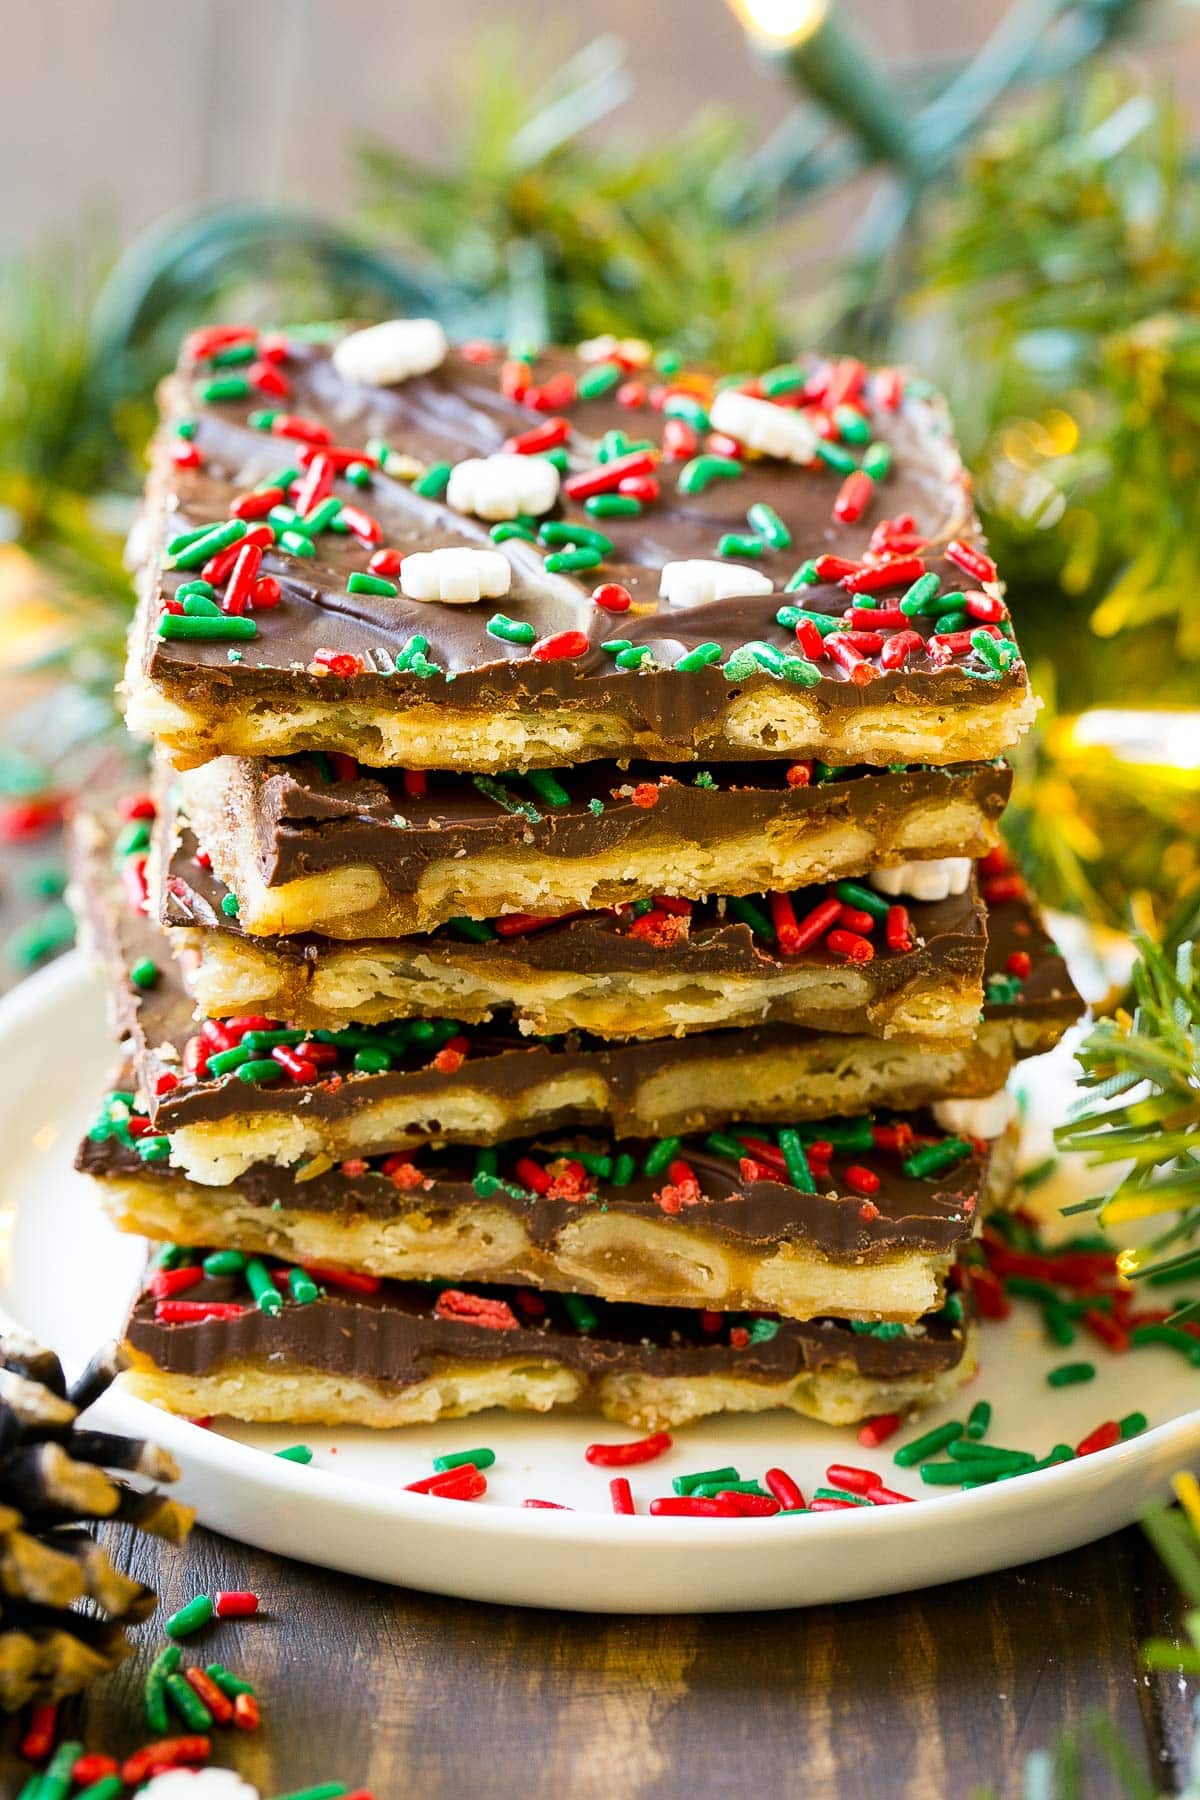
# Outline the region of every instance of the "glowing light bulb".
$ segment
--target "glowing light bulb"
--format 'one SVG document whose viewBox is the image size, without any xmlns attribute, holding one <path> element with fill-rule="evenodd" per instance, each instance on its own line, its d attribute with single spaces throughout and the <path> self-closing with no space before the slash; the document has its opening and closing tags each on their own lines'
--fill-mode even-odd
<svg viewBox="0 0 1200 1800">
<path fill-rule="evenodd" d="M 828 0 L 728 0 L 731 9 L 748 32 L 774 47 L 789 48 L 801 42 L 816 31 L 826 16 Z"/>
</svg>

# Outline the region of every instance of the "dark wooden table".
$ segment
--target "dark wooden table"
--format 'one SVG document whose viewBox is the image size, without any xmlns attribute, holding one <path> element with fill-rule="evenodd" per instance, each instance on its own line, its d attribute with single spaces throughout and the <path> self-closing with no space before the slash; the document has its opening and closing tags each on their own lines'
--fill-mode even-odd
<svg viewBox="0 0 1200 1800">
<path fill-rule="evenodd" d="M 1148 1635 L 1179 1637 L 1183 1610 L 1176 1590 L 1140 1533 L 1132 1529 L 1060 1559 L 915 1595 L 812 1610 L 702 1617 L 595 1617 L 484 1606 L 397 1590 L 272 1557 L 199 1529 L 179 1552 L 113 1532 L 131 1572 L 158 1588 L 168 1613 L 196 1593 L 248 1586 L 261 1595 L 266 1617 L 219 1626 L 220 1659 L 252 1678 L 263 1701 L 264 1727 L 255 1735 L 221 1732 L 218 1752 L 268 1797 L 326 1779 L 368 1786 L 379 1800 L 411 1795 L 536 1800 L 664 1800 L 731 1795 L 879 1800 L 880 1795 L 955 1800 L 982 1792 L 1021 1796 L 1025 1758 L 1099 1717 L 1123 1737 L 1144 1790 L 1125 1786 L 1094 1746 L 1086 1748 L 1081 1797 L 1176 1793 L 1184 1784 L 1192 1731 L 1190 1691 L 1177 1676 L 1144 1673 L 1137 1648 Z M 141 1743 L 141 1656 L 63 1711 L 64 1724 L 90 1746 L 121 1754 Z M 11 877 L 16 864 L 53 859 L 40 845 L 10 861 L 0 894 L 0 938 L 30 906 Z M 2 1795 L 16 1795 L 22 1782 L 10 1735 Z M 149 1625 L 138 1634 L 150 1651 L 160 1633 Z"/>
</svg>

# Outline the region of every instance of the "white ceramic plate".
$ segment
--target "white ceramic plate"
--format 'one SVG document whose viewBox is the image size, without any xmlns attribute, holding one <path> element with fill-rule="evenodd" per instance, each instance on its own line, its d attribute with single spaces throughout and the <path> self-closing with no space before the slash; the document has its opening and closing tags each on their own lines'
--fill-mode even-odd
<svg viewBox="0 0 1200 1800">
<path fill-rule="evenodd" d="M 1033 1309 L 1019 1304 L 1011 1322 L 984 1329 L 984 1370 L 963 1399 L 993 1402 L 993 1439 L 1047 1452 L 1056 1441 L 1076 1441 L 1097 1422 L 1139 1408 L 1149 1415 L 1151 1430 L 1111 1450 L 1020 1480 L 966 1493 L 924 1488 L 915 1473 L 895 1470 L 890 1451 L 864 1452 L 853 1436 L 782 1414 L 714 1421 L 683 1431 L 669 1456 L 629 1473 L 641 1507 L 680 1471 L 733 1463 L 747 1476 L 780 1463 L 810 1492 L 834 1459 L 872 1466 L 921 1504 L 786 1519 L 727 1521 L 614 1516 L 608 1511 L 607 1474 L 584 1461 L 586 1443 L 636 1435 L 599 1419 L 490 1415 L 395 1433 L 309 1429 L 302 1434 L 315 1453 L 311 1466 L 293 1465 L 270 1454 L 302 1435 L 286 1429 L 230 1426 L 208 1432 L 114 1392 L 97 1409 L 109 1427 L 153 1437 L 174 1451 L 184 1471 L 182 1491 L 207 1526 L 272 1551 L 387 1581 L 472 1599 L 583 1610 L 657 1612 L 774 1608 L 856 1598 L 931 1585 L 1062 1552 L 1127 1524 L 1178 1468 L 1200 1459 L 1200 1373 L 1167 1349 L 1110 1357 L 1098 1346 L 1050 1352 Z M 112 1067 L 100 993 L 77 959 L 65 958 L 0 1002 L 0 1137 L 6 1149 L 0 1187 L 0 1310 L 58 1348 L 71 1369 L 117 1329 L 143 1263 L 141 1246 L 111 1229 L 70 1158 Z M 429 1471 L 432 1455 L 482 1444 L 497 1451 L 487 1498 L 470 1505 L 404 1493 L 404 1484 Z M 1030 1161 L 1042 1153 L 1048 1121 L 1062 1114 L 1070 1089 L 1070 1056 L 1065 1049 L 1023 1071 L 1030 1102 Z M 1081 1355 L 1095 1360 L 1099 1374 L 1090 1384 L 1051 1390 L 1044 1379 L 1052 1363 Z M 560 1512 L 522 1509 L 525 1496 L 555 1500 L 577 1509 Z M 954 1413 L 925 1414 L 920 1430 Z M 1055 1200 L 1071 1196 L 1060 1175 Z"/>
</svg>

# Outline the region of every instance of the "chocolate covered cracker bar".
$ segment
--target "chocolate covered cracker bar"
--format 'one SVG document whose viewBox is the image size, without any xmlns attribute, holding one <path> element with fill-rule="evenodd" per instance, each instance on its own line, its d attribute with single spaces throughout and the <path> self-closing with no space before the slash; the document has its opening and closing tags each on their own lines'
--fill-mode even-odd
<svg viewBox="0 0 1200 1800">
<path fill-rule="evenodd" d="M 463 1289 L 391 1281 L 368 1293 L 326 1281 L 323 1293 L 301 1281 L 297 1299 L 287 1271 L 279 1270 L 278 1307 L 268 1312 L 252 1300 L 242 1278 L 203 1276 L 177 1300 L 162 1301 L 148 1290 L 135 1301 L 124 1335 L 132 1370 L 122 1379 L 130 1392 L 178 1413 L 270 1422 L 356 1424 L 385 1428 L 464 1416 L 492 1407 L 547 1412 L 556 1407 L 598 1410 L 611 1419 L 644 1429 L 679 1426 L 712 1414 L 785 1408 L 835 1425 L 941 1401 L 975 1371 L 975 1330 L 961 1303 L 908 1328 L 886 1326 L 858 1330 L 834 1319 L 797 1321 L 604 1303 L 501 1287 Z M 255 1281 L 261 1293 L 273 1275 L 264 1266 Z"/>
<path fill-rule="evenodd" d="M 398 321 L 327 344 L 221 327 L 191 335 L 164 401 L 144 515 L 134 541 L 141 595 L 127 678 L 129 727 L 160 742 L 180 767 L 218 756 L 348 751 L 375 765 L 501 771 L 634 755 L 665 760 L 820 757 L 831 763 L 956 762 L 1003 753 L 1031 722 L 1034 702 L 943 407 L 921 384 L 850 361 L 808 359 L 720 386 L 708 372 L 640 366 L 650 352 L 588 348 L 508 362 L 480 345 L 449 351 L 430 321 Z"/>
<path fill-rule="evenodd" d="M 734 1126 L 710 1136 L 641 1140 L 600 1133 L 547 1134 L 483 1151 L 454 1146 L 334 1162 L 322 1155 L 291 1171 L 253 1165 L 227 1186 L 199 1185 L 167 1166 L 168 1145 L 126 1088 L 108 1096 L 79 1152 L 78 1167 L 99 1179 L 106 1205 L 122 1227 L 178 1243 L 204 1243 L 338 1264 L 375 1275 L 516 1280 L 646 1303 L 692 1306 L 766 1306 L 797 1318 L 830 1311 L 913 1320 L 937 1304 L 948 1266 L 975 1231 L 982 1210 L 1005 1201 L 1012 1179 L 1012 1142 L 998 1122 L 995 1143 L 948 1134 L 928 1115 L 825 1121 L 800 1129 Z"/>
<path fill-rule="evenodd" d="M 575 769 L 493 777 L 360 770 L 351 758 L 272 761 L 226 758 L 180 777 L 174 804 L 207 850 L 213 869 L 236 899 L 238 926 L 249 935 L 314 933 L 340 939 L 396 937 L 430 930 L 460 916 L 483 921 L 499 915 L 554 915 L 636 902 L 660 893 L 691 899 L 789 889 L 919 857 L 981 856 L 996 842 L 996 822 L 1008 798 L 1012 772 L 1002 763 L 923 769 L 814 771 L 811 764 L 720 765 L 683 780 L 658 766 L 593 763 Z"/>
</svg>

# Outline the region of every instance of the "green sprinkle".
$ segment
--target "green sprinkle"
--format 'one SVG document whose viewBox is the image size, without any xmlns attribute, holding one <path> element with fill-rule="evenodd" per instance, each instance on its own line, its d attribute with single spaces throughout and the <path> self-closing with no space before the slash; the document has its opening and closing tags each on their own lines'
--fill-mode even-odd
<svg viewBox="0 0 1200 1800">
<path fill-rule="evenodd" d="M 1123 1417 L 1119 1422 L 1120 1432 L 1122 1441 L 1139 1434 L 1147 1429 L 1148 1421 L 1146 1415 L 1139 1411 L 1135 1411 Z"/>
<path fill-rule="evenodd" d="M 240 1694 L 254 1695 L 255 1689 L 250 1683 L 235 1675 L 219 1662 L 211 1662 L 206 1666 L 205 1671 L 219 1688 L 230 1698 L 235 1698 Z"/>
<path fill-rule="evenodd" d="M 727 902 L 728 910 L 741 922 L 749 925 L 754 935 L 760 937 L 769 945 L 776 942 L 776 933 L 767 912 L 754 900 L 747 897 L 731 897 Z M 739 1148 L 734 1154 L 740 1154 Z"/>
<path fill-rule="evenodd" d="M 794 1128 L 786 1127 L 778 1132 L 779 1147 L 783 1153 L 789 1179 L 796 1190 L 806 1193 L 815 1193 L 816 1187 L 798 1132 Z"/>
<path fill-rule="evenodd" d="M 877 481 L 882 481 L 889 475 L 892 466 L 893 454 L 890 446 L 882 441 L 870 443 L 863 455 L 861 464 L 863 471 Z"/>
<path fill-rule="evenodd" d="M 743 466 L 737 459 L 712 455 L 701 455 L 690 460 L 683 465 L 678 478 L 677 491 L 685 495 L 702 494 L 715 480 L 727 480 L 739 478 L 744 474 Z"/>
<path fill-rule="evenodd" d="M 222 913 L 228 917 L 237 917 L 239 910 L 239 902 L 236 894 L 229 892 L 224 895 L 220 903 Z"/>
<path fill-rule="evenodd" d="M 188 1636 L 208 1624 L 214 1615 L 214 1603 L 208 1595 L 199 1594 L 166 1620 L 164 1629 L 169 1638 L 176 1639 Z"/>
<path fill-rule="evenodd" d="M 984 1437 L 990 1425 L 992 1410 L 990 1403 L 981 1400 L 974 1405 L 969 1413 L 966 1428 L 966 1436 L 974 1441 Z"/>
<path fill-rule="evenodd" d="M 1200 1341 L 1184 1331 L 1164 1323 L 1138 1325 L 1130 1333 L 1131 1343 L 1136 1346 L 1158 1345 L 1173 1349 L 1182 1354 L 1195 1366 L 1200 1364 Z"/>
<path fill-rule="evenodd" d="M 265 1083 L 280 1080 L 285 1072 L 279 1062 L 272 1058 L 253 1058 L 241 1063 L 236 1070 L 237 1078 L 246 1084 Z"/>
<path fill-rule="evenodd" d="M 944 1462 L 923 1462 L 920 1468 L 921 1479 L 928 1485 L 962 1486 L 971 1483 L 982 1485 L 999 1478 L 1003 1472 L 998 1468 L 994 1470 L 975 1469 L 962 1463 L 948 1461 Z"/>
<path fill-rule="evenodd" d="M 585 1335 L 595 1330 L 598 1324 L 598 1317 L 592 1304 L 582 1296 L 574 1294 L 563 1294 L 562 1304 L 576 1330 Z"/>
<path fill-rule="evenodd" d="M 539 540 L 544 546 L 563 547 L 585 547 L 593 549 L 603 555 L 611 554 L 614 548 L 612 541 L 602 533 L 591 528 L 567 521 L 546 521 L 539 529 Z"/>
<path fill-rule="evenodd" d="M 293 1298 L 298 1304 L 307 1305 L 316 1302 L 319 1297 L 319 1288 L 310 1275 L 302 1268 L 296 1267 L 289 1270 L 288 1277 L 289 1289 Z"/>
<path fill-rule="evenodd" d="M 910 587 L 899 602 L 899 609 L 906 617 L 914 617 L 924 613 L 933 613 L 937 611 L 936 601 L 940 588 L 940 580 L 935 572 L 929 571 L 919 577 Z"/>
<path fill-rule="evenodd" d="M 63 1740 L 57 1745 L 39 1778 L 39 1784 L 35 1791 L 37 1800 L 66 1800 L 73 1788 L 72 1769 L 75 1762 L 83 1753 L 84 1747 L 82 1741 Z"/>
<path fill-rule="evenodd" d="M 558 446 L 536 454 L 538 459 L 548 462 L 557 468 L 561 474 L 565 474 L 569 467 L 569 456 L 564 446 Z"/>
<path fill-rule="evenodd" d="M 654 1178 L 666 1171 L 671 1161 L 677 1156 L 682 1144 L 682 1138 L 676 1136 L 661 1138 L 655 1143 L 644 1159 L 642 1167 L 643 1177 Z"/>
<path fill-rule="evenodd" d="M 499 782 L 489 777 L 476 775 L 472 777 L 473 784 L 479 792 L 499 806 L 507 813 L 524 815 L 532 824 L 540 823 L 543 815 L 530 802 L 519 799 L 511 793 Z"/>
<path fill-rule="evenodd" d="M 1015 643 L 1005 639 L 995 639 L 986 631 L 980 629 L 972 632 L 970 641 L 973 649 L 991 669 L 1001 672 L 1007 671 L 1019 654 Z"/>
<path fill-rule="evenodd" d="M 454 1453 L 445 1453 L 434 1458 L 432 1466 L 435 1472 L 443 1472 L 471 1464 L 476 1468 L 482 1470 L 492 1467 L 496 1460 L 495 1452 L 490 1447 L 480 1447 L 475 1449 Z"/>
<path fill-rule="evenodd" d="M 616 362 L 602 362 L 594 365 L 578 378 L 576 388 L 579 398 L 586 400 L 602 397 L 613 391 L 621 382 L 623 374 L 622 366 Z"/>
<path fill-rule="evenodd" d="M 650 645 L 629 645 L 617 651 L 614 659 L 617 668 L 624 670 L 636 670 L 648 659 L 652 658 L 652 651 Z"/>
<path fill-rule="evenodd" d="M 721 645 L 710 641 L 697 646 L 677 659 L 673 666 L 677 672 L 694 672 L 719 661 L 723 653 Z"/>
<path fill-rule="evenodd" d="M 868 913 L 876 920 L 882 922 L 886 920 L 892 903 L 874 890 L 853 881 L 839 881 L 835 887 L 835 893 L 838 899 L 850 906 Z"/>
<path fill-rule="evenodd" d="M 902 1165 L 905 1175 L 911 1178 L 919 1178 L 941 1174 L 971 1154 L 971 1146 L 965 1139 L 951 1137 L 939 1143 L 925 1146 L 906 1159 Z"/>
<path fill-rule="evenodd" d="M 546 557 L 544 567 L 548 573 L 584 572 L 599 567 L 603 560 L 603 553 L 594 547 L 586 546 L 581 548 L 557 551 Z"/>
<path fill-rule="evenodd" d="M 895 1465 L 906 1468 L 913 1466 L 938 1453 L 963 1435 L 963 1427 L 958 1421 L 951 1421 L 929 1431 L 896 1451 L 894 1457 Z"/>
<path fill-rule="evenodd" d="M 189 594 L 183 603 L 185 616 L 192 617 L 212 617 L 221 615 L 221 609 L 215 600 L 202 595 Z"/>
<path fill-rule="evenodd" d="M 176 422 L 174 429 L 177 436 L 186 441 L 193 441 L 197 432 L 197 421 L 191 417 Z"/>
<path fill-rule="evenodd" d="M 243 1044 L 233 1046 L 227 1050 L 214 1053 L 208 1056 L 207 1063 L 210 1074 L 220 1077 L 241 1067 L 252 1059 L 252 1052 Z"/>
<path fill-rule="evenodd" d="M 135 963 L 130 970 L 130 981 L 138 989 L 144 991 L 152 989 L 157 985 L 161 973 L 157 964 L 151 958 L 144 958 Z"/>
<path fill-rule="evenodd" d="M 612 429 L 604 433 L 597 450 L 597 460 L 602 466 L 625 454 L 629 447 L 629 441 L 626 433 L 618 429 Z"/>
<path fill-rule="evenodd" d="M 280 532 L 298 525 L 300 515 L 291 506 L 284 504 L 278 504 L 271 509 L 268 515 L 268 522 Z"/>
<path fill-rule="evenodd" d="M 942 614 L 937 620 L 937 629 L 939 633 L 959 632 L 965 627 L 967 620 L 967 615 L 964 611 L 958 610 Z"/>
<path fill-rule="evenodd" d="M 621 517 L 638 517 L 643 511 L 642 503 L 632 495 L 626 495 L 618 493 L 601 493 L 585 499 L 584 506 L 589 515 L 596 518 Z"/>
<path fill-rule="evenodd" d="M 197 616 L 189 614 L 163 613 L 158 621 L 157 634 L 161 639 L 174 640 L 222 641 L 251 639 L 257 636 L 257 627 L 253 618 L 242 615 Z"/>
<path fill-rule="evenodd" d="M 859 467 L 853 454 L 843 446 L 833 441 L 824 439 L 817 442 L 816 454 L 819 459 L 836 472 L 845 475 L 852 473 Z"/>
<path fill-rule="evenodd" d="M 672 1485 L 674 1491 L 677 1495 L 692 1496 L 699 1487 L 740 1481 L 739 1473 L 733 1465 L 718 1468 L 679 1475 L 673 1478 Z"/>
<path fill-rule="evenodd" d="M 453 465 L 448 462 L 439 462 L 430 466 L 412 485 L 412 492 L 423 498 L 438 499 L 443 497 L 447 489 Z"/>
<path fill-rule="evenodd" d="M 764 555 L 768 546 L 759 537 L 736 533 L 725 533 L 720 537 L 717 547 L 717 554 L 724 557 L 736 557 L 756 559 Z"/>
<path fill-rule="evenodd" d="M 671 394 L 663 406 L 663 417 L 683 420 L 699 433 L 706 433 L 710 428 L 709 414 L 698 399 L 686 394 Z"/>
<path fill-rule="evenodd" d="M 782 364 L 768 371 L 760 378 L 760 385 L 763 395 L 770 399 L 796 392 L 804 388 L 808 378 L 805 370 L 796 364 Z"/>
<path fill-rule="evenodd" d="M 181 601 L 185 601 L 192 597 L 214 598 L 216 589 L 210 582 L 199 578 L 195 578 L 179 585 L 175 592 L 175 598 Z"/>
<path fill-rule="evenodd" d="M 164 1684 L 166 1695 L 190 1730 L 197 1732 L 205 1732 L 213 1725 L 213 1714 L 180 1673 L 173 1672 L 166 1676 Z"/>
<path fill-rule="evenodd" d="M 313 1453 L 310 1447 L 304 1444 L 296 1444 L 274 1453 L 277 1458 L 304 1465 L 311 1464 L 313 1457 Z"/>
<path fill-rule="evenodd" d="M 339 1800 L 349 1792 L 345 1784 L 338 1782 L 331 1782 L 303 1788 L 278 1797 L 278 1800 Z"/>
<path fill-rule="evenodd" d="M 696 1498 L 711 1498 L 720 1492 L 735 1492 L 748 1494 L 760 1497 L 769 1497 L 769 1491 L 755 1480 L 739 1480 L 735 1481 L 718 1479 L 697 1484 L 691 1491 Z"/>
<path fill-rule="evenodd" d="M 205 1274 L 214 1277 L 231 1276 L 241 1274 L 246 1265 L 246 1255 L 238 1250 L 219 1250 L 210 1253 L 203 1259 L 202 1266 Z"/>
<path fill-rule="evenodd" d="M 503 641 L 521 644 L 533 643 L 537 635 L 534 626 L 528 622 L 515 620 L 501 613 L 497 613 L 488 620 L 486 627 L 487 632 L 494 637 Z"/>
<path fill-rule="evenodd" d="M 753 531 L 773 549 L 782 551 L 790 548 L 793 540 L 789 529 L 775 509 L 766 502 L 759 501 L 752 504 L 747 511 L 747 520 Z"/>
<path fill-rule="evenodd" d="M 146 1722 L 150 1730 L 157 1735 L 165 1735 L 169 1727 L 169 1715 L 167 1707 L 165 1685 L 166 1679 L 178 1669 L 182 1658 L 182 1651 L 174 1644 L 165 1647 L 153 1661 L 147 1673 L 143 1690 L 143 1709 Z"/>
<path fill-rule="evenodd" d="M 971 1464 L 978 1468 L 1010 1469 L 1031 1467 L 1036 1460 L 1031 1453 L 982 1443 L 962 1437 L 947 1446 L 950 1459 L 962 1463 Z"/>
<path fill-rule="evenodd" d="M 372 574 L 355 571 L 349 577 L 347 585 L 349 592 L 355 594 L 368 594 L 386 597 L 396 597 L 400 591 L 397 583 Z"/>
<path fill-rule="evenodd" d="M 314 535 L 335 525 L 341 515 L 342 503 L 336 496 L 329 496 L 303 517 L 302 528 L 307 535 Z"/>
<path fill-rule="evenodd" d="M 859 411 L 847 404 L 836 407 L 833 416 L 833 421 L 841 438 L 847 443 L 858 445 L 867 444 L 870 439 L 870 424 Z"/>
<path fill-rule="evenodd" d="M 247 1262 L 244 1274 L 258 1309 L 269 1316 L 274 1316 L 282 1312 L 283 1300 L 265 1263 L 260 1258 L 250 1258 Z"/>
<path fill-rule="evenodd" d="M 844 629 L 841 619 L 799 608 L 789 607 L 780 609 L 780 614 L 787 612 L 790 616 L 786 626 L 791 630 L 802 620 L 809 622 L 824 636 Z M 777 623 L 786 623 L 777 613 Z"/>
<path fill-rule="evenodd" d="M 628 1153 L 619 1153 L 615 1159 L 612 1176 L 612 1184 L 617 1187 L 627 1186 L 632 1179 L 636 1169 L 636 1159 Z"/>
<path fill-rule="evenodd" d="M 250 397 L 251 389 L 249 381 L 244 376 L 226 376 L 213 379 L 202 384 L 199 390 L 200 399 L 206 404 L 210 404 L 242 400 Z"/>
<path fill-rule="evenodd" d="M 248 414 L 247 421 L 251 428 L 262 431 L 270 431 L 275 419 L 280 416 L 280 408 L 264 408 L 253 410 Z"/>
<path fill-rule="evenodd" d="M 803 657 L 788 656 L 784 659 L 779 671 L 785 680 L 801 686 L 811 687 L 819 684 L 822 678 L 820 671 L 815 664 Z"/>
<path fill-rule="evenodd" d="M 549 770 L 529 770 L 521 777 L 515 777 L 524 779 L 543 803 L 553 808 L 559 808 L 570 804 L 570 796 L 567 790 Z"/>
<path fill-rule="evenodd" d="M 6 960 L 13 968 L 24 971 L 68 948 L 75 939 L 75 923 L 70 909 L 64 902 L 57 902 L 17 929 L 6 939 L 4 947 Z"/>
<path fill-rule="evenodd" d="M 218 552 L 231 546 L 246 534 L 247 527 L 241 520 L 233 520 L 204 527 L 171 540 L 171 545 L 179 545 L 178 549 L 169 548 L 168 567 L 176 569 L 199 568 Z"/>
<path fill-rule="evenodd" d="M 1082 1361 L 1059 1365 L 1048 1372 L 1046 1378 L 1048 1385 L 1056 1388 L 1088 1382 L 1094 1379 L 1096 1374 L 1095 1366 L 1091 1362 Z"/>
<path fill-rule="evenodd" d="M 372 1074 L 388 1071 L 392 1066 L 392 1058 L 388 1050 L 372 1047 L 356 1051 L 353 1061 L 353 1065 L 356 1072 Z"/>
<path fill-rule="evenodd" d="M 495 933 L 485 922 L 472 920 L 466 917 L 457 917 L 449 920 L 448 925 L 461 937 L 468 941 L 481 943 L 494 941 Z"/>
<path fill-rule="evenodd" d="M 799 566 L 789 578 L 784 587 L 784 592 L 794 592 L 805 586 L 818 585 L 819 581 L 814 560 L 809 558 Z"/>
<path fill-rule="evenodd" d="M 278 546 L 293 555 L 308 558 L 316 557 L 316 547 L 311 537 L 306 533 L 297 528 L 283 530 L 277 541 Z"/>
<path fill-rule="evenodd" d="M 857 1506 L 868 1506 L 872 1504 L 865 1496 L 857 1495 L 846 1490 L 832 1487 L 818 1487 L 813 1490 L 811 1499 L 830 1499 L 853 1504 Z"/>
</svg>

